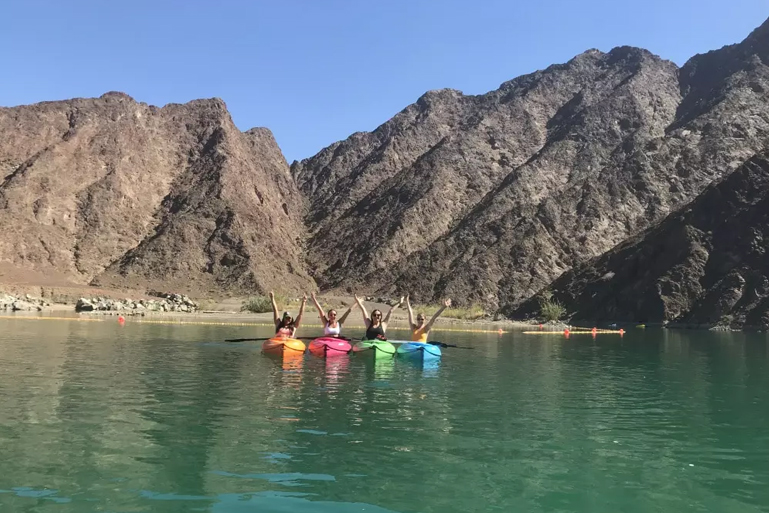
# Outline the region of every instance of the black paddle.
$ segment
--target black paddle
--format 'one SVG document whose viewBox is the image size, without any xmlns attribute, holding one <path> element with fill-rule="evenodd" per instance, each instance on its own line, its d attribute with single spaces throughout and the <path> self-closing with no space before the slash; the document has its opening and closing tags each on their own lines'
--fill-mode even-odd
<svg viewBox="0 0 769 513">
<path fill-rule="evenodd" d="M 470 350 L 474 349 L 473 347 L 465 346 L 460 346 L 434 341 L 429 341 L 428 344 L 437 346 L 443 348 L 449 348 L 466 349 L 470 349 Z"/>
<path fill-rule="evenodd" d="M 235 342 L 258 341 L 264 341 L 269 340 L 275 337 L 275 336 L 271 337 L 251 338 L 227 339 L 223 340 L 226 342 Z M 317 338 L 324 338 L 322 337 L 290 337 L 296 339 L 313 340 Z M 342 340 L 348 341 L 352 341 L 355 339 L 351 339 L 344 337 L 327 337 L 330 338 L 336 338 Z"/>
<path fill-rule="evenodd" d="M 250 338 L 230 339 L 226 339 L 223 341 L 228 342 L 237 342 L 256 341 L 265 341 L 272 337 L 268 337 L 264 338 L 265 337 L 261 338 Z"/>
<path fill-rule="evenodd" d="M 473 347 L 463 346 L 459 346 L 436 341 L 429 341 L 428 344 L 437 346 L 441 348 L 469 349 L 470 350 L 474 349 Z M 269 340 L 274 337 L 249 338 L 229 339 L 225 339 L 225 342 L 236 342 L 259 341 L 264 341 Z M 359 339 L 353 339 L 345 337 L 328 337 L 331 338 L 335 338 L 351 342 L 361 340 Z M 293 337 L 297 339 L 313 340 L 320 337 Z"/>
</svg>

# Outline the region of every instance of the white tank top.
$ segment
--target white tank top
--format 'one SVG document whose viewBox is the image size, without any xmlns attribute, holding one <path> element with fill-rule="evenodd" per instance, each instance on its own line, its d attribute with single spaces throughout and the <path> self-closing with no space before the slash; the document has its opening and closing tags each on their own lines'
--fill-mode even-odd
<svg viewBox="0 0 769 513">
<path fill-rule="evenodd" d="M 341 326 L 338 322 L 336 327 L 332 327 L 331 328 L 330 323 L 326 323 L 325 327 L 324 328 L 324 334 L 328 336 L 337 336 L 340 334 L 341 330 Z"/>
</svg>

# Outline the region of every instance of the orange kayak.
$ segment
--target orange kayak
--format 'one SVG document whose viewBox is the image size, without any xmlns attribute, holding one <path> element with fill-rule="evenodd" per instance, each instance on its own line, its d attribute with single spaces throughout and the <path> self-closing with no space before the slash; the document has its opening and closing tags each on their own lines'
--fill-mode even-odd
<svg viewBox="0 0 769 513">
<path fill-rule="evenodd" d="M 278 354 L 291 353 L 296 354 L 303 353 L 306 347 L 303 341 L 295 339 L 283 337 L 274 337 L 264 342 L 262 348 L 262 352 L 270 354 Z"/>
</svg>

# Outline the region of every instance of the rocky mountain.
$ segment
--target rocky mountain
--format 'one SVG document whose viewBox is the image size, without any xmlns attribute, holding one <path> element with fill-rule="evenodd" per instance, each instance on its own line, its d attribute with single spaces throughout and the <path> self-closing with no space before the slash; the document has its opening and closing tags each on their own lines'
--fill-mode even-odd
<svg viewBox="0 0 769 513">
<path fill-rule="evenodd" d="M 465 96 L 455 91 L 430 92 L 372 133 L 358 133 L 291 167 L 301 190 L 307 195 L 311 253 L 307 259 L 322 288 L 355 287 L 386 293 L 413 291 L 424 301 L 446 296 L 511 308 L 525 300 L 575 264 L 602 253 L 690 201 L 713 180 L 725 175 L 765 146 L 769 136 L 766 51 L 769 46 L 767 22 L 742 43 L 694 58 L 681 69 L 641 49 L 622 47 L 607 53 L 591 50 L 566 63 L 507 82 L 497 90 L 482 96 Z"/>
<path fill-rule="evenodd" d="M 0 110 L 0 220 L 7 228 L 0 242 L 0 264 L 106 287 L 156 288 L 194 294 L 199 291 L 249 293 L 275 288 L 289 293 L 311 288 L 384 294 L 411 292 L 418 302 L 452 296 L 459 304 L 477 302 L 509 314 L 558 277 L 638 235 L 689 204 L 710 184 L 732 174 L 749 158 L 769 147 L 769 20 L 742 42 L 693 58 L 681 68 L 642 49 L 621 46 L 607 53 L 592 49 L 567 62 L 511 80 L 485 95 L 469 96 L 453 90 L 430 91 L 371 133 L 356 133 L 289 168 L 268 130 L 238 131 L 221 100 L 203 100 L 160 108 L 138 103 L 122 93 Z"/>
<path fill-rule="evenodd" d="M 203 100 L 160 108 L 138 103 L 123 93 L 109 93 L 97 99 L 79 99 L 0 109 L 0 224 L 5 227 L 0 243 L 0 259 L 14 265 L 21 273 L 28 270 L 60 275 L 75 283 L 92 283 L 107 286 L 136 285 L 192 291 L 240 291 L 278 287 L 297 290 L 313 284 L 304 270 L 301 245 L 304 235 L 299 195 L 284 158 L 268 129 L 256 129 L 243 133 L 235 127 L 221 99 Z"/>
<path fill-rule="evenodd" d="M 477 275 L 493 269 L 460 263 L 490 249 L 496 255 L 488 236 L 510 231 L 507 226 L 470 234 L 458 240 L 448 238 L 466 226 L 471 226 L 481 213 L 482 205 L 494 204 L 502 189 L 509 188 L 522 198 L 513 208 L 520 214 L 553 192 L 572 173 L 584 179 L 600 170 L 600 157 L 606 157 L 626 136 L 658 137 L 673 119 L 680 98 L 675 66 L 641 50 L 621 48 L 607 54 L 591 50 L 567 63 L 516 79 L 483 96 L 472 97 L 450 90 L 430 92 L 371 134 L 358 134 L 291 168 L 301 189 L 310 199 L 309 216 L 313 253 L 307 256 L 321 286 L 366 285 L 387 289 L 408 284 L 433 296 L 445 293 L 485 300 L 497 296 L 496 282 Z M 456 278 L 471 282 L 454 288 L 448 283 Z M 570 168 L 578 158 L 581 162 L 573 172 Z M 345 199 L 326 201 L 334 195 Z M 455 255 L 445 249 L 454 245 Z M 634 99 L 644 96 L 642 105 Z M 464 241 L 468 247 L 456 247 Z"/>
<path fill-rule="evenodd" d="M 736 328 L 749 327 L 769 328 L 769 159 L 769 148 L 718 183 L 710 186 L 687 207 L 669 216 L 662 223 L 565 274 L 551 285 L 554 298 L 566 304 L 573 319 L 594 321 L 615 320 L 650 322 L 672 322 L 701 326 L 724 325 Z M 534 315 L 538 308 L 536 299 L 530 299 L 512 314 L 519 316 Z"/>
</svg>

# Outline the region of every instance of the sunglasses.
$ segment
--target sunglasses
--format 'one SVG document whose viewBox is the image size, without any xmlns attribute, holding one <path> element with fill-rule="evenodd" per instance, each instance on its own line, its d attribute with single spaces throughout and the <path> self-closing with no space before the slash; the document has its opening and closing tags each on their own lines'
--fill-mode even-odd
<svg viewBox="0 0 769 513">
<path fill-rule="evenodd" d="M 425 319 L 425 317 L 417 317 L 417 320 L 421 320 L 420 321 Z"/>
<path fill-rule="evenodd" d="M 380 313 L 373 314 L 373 317 L 378 317 L 376 318 L 382 317 L 382 314 L 381 313 Z"/>
</svg>

